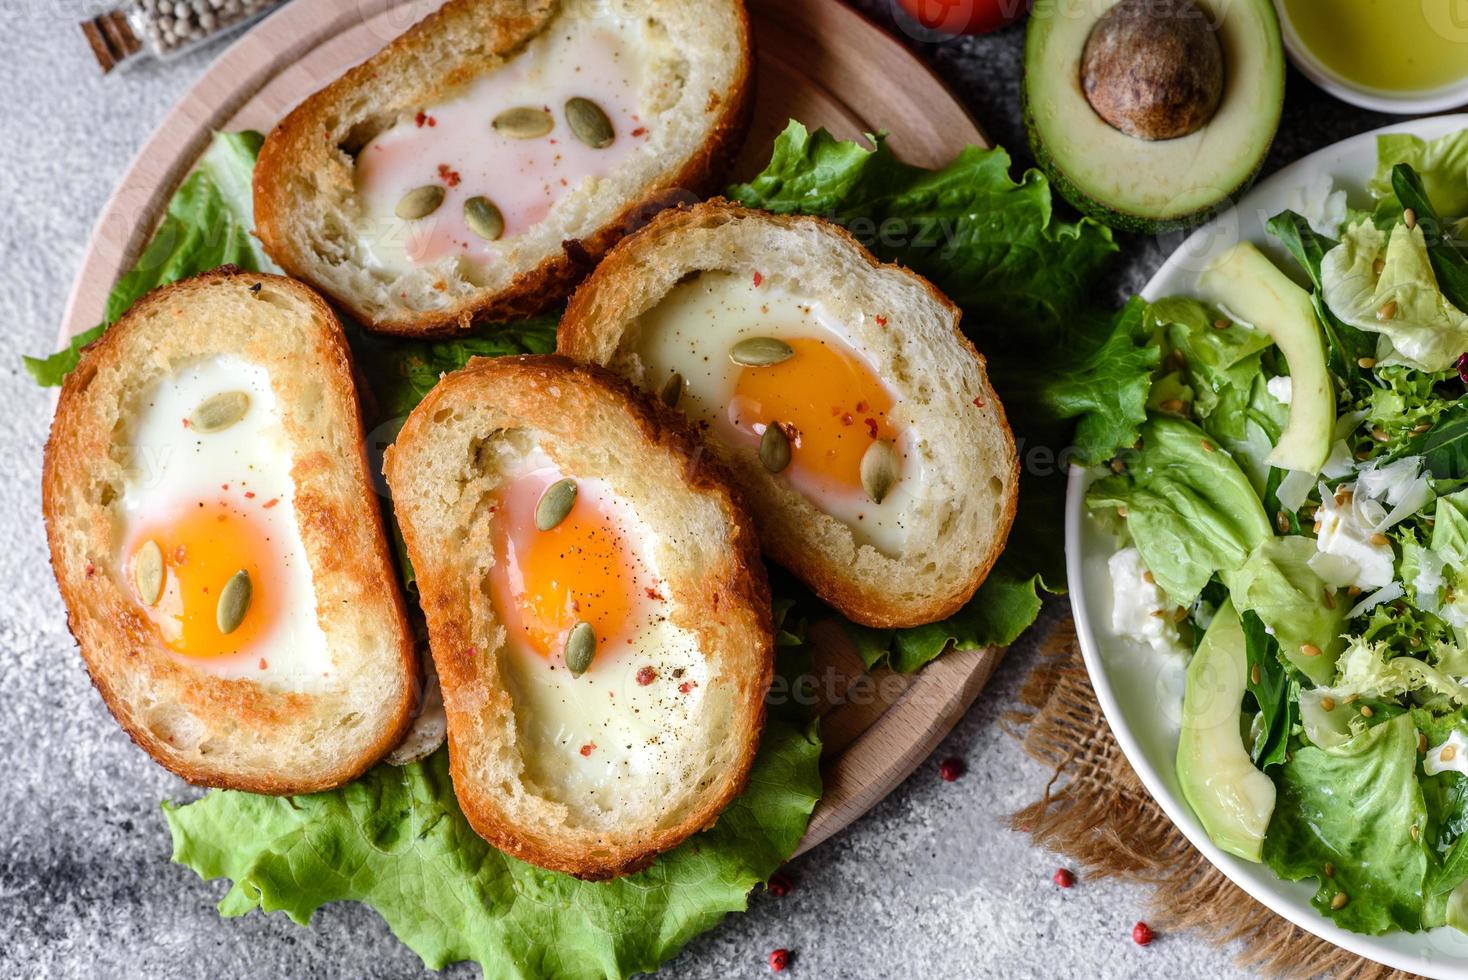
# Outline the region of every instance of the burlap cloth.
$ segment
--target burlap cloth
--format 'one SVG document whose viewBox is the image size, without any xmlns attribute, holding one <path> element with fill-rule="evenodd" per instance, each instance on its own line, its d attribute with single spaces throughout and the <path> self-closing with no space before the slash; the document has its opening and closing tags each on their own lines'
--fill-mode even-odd
<svg viewBox="0 0 1468 980">
<path fill-rule="evenodd" d="M 1193 931 L 1220 945 L 1239 941 L 1239 965 L 1266 975 L 1285 977 L 1330 977 L 1345 980 L 1409 980 L 1416 975 L 1393 970 L 1345 951 L 1305 931 L 1260 905 L 1213 867 L 1174 826 L 1134 774 L 1105 721 L 1082 660 L 1072 624 L 1067 620 L 1042 644 L 1044 654 L 1027 679 L 1020 694 L 1021 708 L 1008 712 L 1005 719 L 1030 756 L 1053 771 L 1040 799 L 1011 816 L 1012 828 L 1030 834 L 1036 844 L 1068 856 L 1088 878 L 1114 877 L 1151 886 L 1148 923 L 1164 931 Z"/>
</svg>

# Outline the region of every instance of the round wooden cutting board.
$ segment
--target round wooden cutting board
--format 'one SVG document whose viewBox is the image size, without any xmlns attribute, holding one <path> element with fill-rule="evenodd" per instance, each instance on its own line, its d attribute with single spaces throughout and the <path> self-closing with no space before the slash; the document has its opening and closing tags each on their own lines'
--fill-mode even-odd
<svg viewBox="0 0 1468 980">
<path fill-rule="evenodd" d="M 441 4 L 442 0 L 293 0 L 226 50 L 170 113 L 133 161 L 96 225 L 69 298 L 61 332 L 63 341 L 100 321 L 110 287 L 139 255 L 174 191 L 216 130 L 269 129 L 296 103 L 371 54 Z M 750 135 L 732 176 L 739 180 L 755 175 L 767 162 L 773 138 L 791 117 L 849 140 L 884 129 L 899 158 L 928 168 L 944 165 L 966 145 L 988 142 L 940 81 L 899 43 L 837 0 L 748 0 L 756 46 L 756 107 Z M 815 625 L 816 668 L 815 701 L 823 720 L 825 790 L 801 846 L 802 853 L 856 819 L 915 769 L 973 702 L 1004 651 L 951 651 L 913 676 L 866 672 L 838 626 L 829 623 Z"/>
</svg>

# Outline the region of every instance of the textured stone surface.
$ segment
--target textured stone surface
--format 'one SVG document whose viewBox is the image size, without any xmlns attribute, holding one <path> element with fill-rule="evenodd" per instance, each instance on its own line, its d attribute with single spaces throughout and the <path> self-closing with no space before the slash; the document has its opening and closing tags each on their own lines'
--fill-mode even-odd
<svg viewBox="0 0 1468 980">
<path fill-rule="evenodd" d="M 92 221 L 133 153 L 212 54 L 100 78 L 74 22 L 95 7 L 75 0 L 17 0 L 0 5 L 0 88 L 7 102 L 0 153 L 0 196 L 9 211 L 0 223 L 0 324 L 0 399 L 9 417 L 0 431 L 0 569 L 7 601 L 0 622 L 0 723 L 12 746 L 0 787 L 0 974 L 10 976 L 402 977 L 423 972 L 374 914 L 357 906 L 328 907 L 307 931 L 278 916 L 221 921 L 212 908 L 224 889 L 169 863 L 169 841 L 157 802 L 193 793 L 146 759 L 108 717 L 75 652 L 47 565 L 39 513 L 39 468 L 52 398 L 34 388 L 18 363 L 21 352 L 48 352 Z M 1033 656 L 1030 642 L 1014 648 L 983 697 L 928 763 L 866 818 L 789 869 L 796 888 L 782 899 L 756 894 L 751 911 L 696 941 L 666 972 L 699 979 L 767 975 L 767 952 L 781 946 L 794 950 L 793 976 L 1233 976 L 1228 955 L 1189 937 L 1166 935 L 1144 950 L 1128 939 L 1145 897 L 1140 889 L 1083 880 L 1064 893 L 1049 881 L 1058 861 L 1001 827 L 1002 817 L 1040 794 L 1047 774 L 1026 760 L 998 723 Z M 956 90 L 991 136 L 1027 160 L 1018 104 L 1022 28 L 987 38 L 912 45 Z M 1324 97 L 1292 73 L 1285 123 L 1268 168 L 1384 121 Z M 1127 237 L 1114 289 L 1118 296 L 1143 284 L 1174 242 Z M 970 771 L 954 784 L 936 778 L 936 758 L 964 756 Z M 886 21 L 888 0 L 865 0 L 874 17 Z"/>
</svg>

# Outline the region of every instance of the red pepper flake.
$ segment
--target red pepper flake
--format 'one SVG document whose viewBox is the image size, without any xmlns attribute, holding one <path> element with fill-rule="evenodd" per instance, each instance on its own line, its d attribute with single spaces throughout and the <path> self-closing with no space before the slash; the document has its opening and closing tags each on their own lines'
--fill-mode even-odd
<svg viewBox="0 0 1468 980">
<path fill-rule="evenodd" d="M 867 417 L 864 421 L 871 439 L 876 439 L 879 433 L 879 429 L 877 421 L 871 417 Z"/>
<path fill-rule="evenodd" d="M 427 125 L 431 128 L 436 127 L 437 123 L 436 118 L 432 116 L 427 116 Z"/>
<path fill-rule="evenodd" d="M 190 420 L 186 417 L 181 420 L 184 428 L 190 428 L 191 424 Z"/>
<path fill-rule="evenodd" d="M 258 665 L 258 669 L 263 671 L 268 669 L 268 661 L 263 657 L 259 659 Z"/>
<path fill-rule="evenodd" d="M 254 491 L 246 491 L 243 496 L 247 499 L 254 499 L 255 495 Z"/>
<path fill-rule="evenodd" d="M 951 782 L 956 780 L 966 771 L 962 759 L 951 757 L 941 761 L 938 768 L 939 775 L 945 781 Z"/>
<path fill-rule="evenodd" d="M 596 747 L 595 743 L 587 743 L 580 747 L 579 752 L 584 757 L 589 757 L 595 749 Z"/>
<path fill-rule="evenodd" d="M 756 270 L 753 274 L 753 284 L 755 288 L 759 288 L 763 281 L 762 274 Z"/>
<path fill-rule="evenodd" d="M 461 175 L 446 164 L 439 164 L 437 171 L 439 176 L 450 188 L 455 187 L 461 182 Z"/>
<path fill-rule="evenodd" d="M 1075 884 L 1075 876 L 1069 869 L 1061 868 L 1054 873 L 1053 880 L 1056 885 L 1063 889 L 1069 889 Z"/>
<path fill-rule="evenodd" d="M 888 322 L 887 317 L 880 315 L 876 315 L 875 320 L 876 324 L 880 327 L 885 327 Z"/>
<path fill-rule="evenodd" d="M 985 403 L 982 397 L 975 397 L 973 400 L 973 405 L 978 408 L 982 408 L 985 407 Z"/>
<path fill-rule="evenodd" d="M 424 126 L 427 118 L 426 113 L 422 111 L 418 111 L 414 117 L 415 125 L 420 128 Z"/>
<path fill-rule="evenodd" d="M 771 952 L 769 956 L 769 965 L 772 972 L 782 972 L 788 967 L 791 957 L 789 950 L 784 948 L 780 948 Z"/>
<path fill-rule="evenodd" d="M 89 578 L 95 575 L 96 569 L 94 564 L 89 561 L 85 567 L 85 576 Z"/>
<path fill-rule="evenodd" d="M 654 587 L 645 587 L 645 593 L 650 600 L 657 601 L 664 601 L 665 597 Z"/>
<path fill-rule="evenodd" d="M 1152 929 L 1144 922 L 1137 922 L 1134 926 L 1131 933 L 1132 940 L 1139 946 L 1147 946 L 1154 940 L 1155 935 Z"/>
<path fill-rule="evenodd" d="M 646 135 L 647 131 L 646 127 L 639 126 L 631 131 L 630 135 L 635 138 L 639 138 Z"/>
<path fill-rule="evenodd" d="M 657 677 L 657 672 L 652 666 L 644 666 L 637 671 L 636 678 L 637 683 L 641 686 L 649 686 Z"/>
<path fill-rule="evenodd" d="M 229 484 L 225 483 L 226 484 L 221 484 L 221 489 L 227 492 L 229 489 Z"/>
<path fill-rule="evenodd" d="M 272 498 L 266 502 L 262 505 L 264 509 L 269 509 L 275 507 L 279 502 L 279 498 Z"/>
<path fill-rule="evenodd" d="M 186 550 L 184 545 L 181 544 L 176 547 L 174 554 L 174 559 L 176 564 L 181 564 L 185 563 L 187 556 Z"/>
<path fill-rule="evenodd" d="M 868 411 L 869 407 L 868 403 L 863 400 L 856 402 L 855 410 L 860 413 L 864 413 Z"/>
<path fill-rule="evenodd" d="M 679 685 L 678 690 L 680 693 L 686 695 L 690 693 L 692 689 L 698 686 L 696 682 L 685 681 Z"/>
<path fill-rule="evenodd" d="M 791 879 L 783 873 L 777 872 L 769 878 L 766 884 L 766 890 L 776 897 L 783 897 L 789 894 L 793 886 Z"/>
</svg>

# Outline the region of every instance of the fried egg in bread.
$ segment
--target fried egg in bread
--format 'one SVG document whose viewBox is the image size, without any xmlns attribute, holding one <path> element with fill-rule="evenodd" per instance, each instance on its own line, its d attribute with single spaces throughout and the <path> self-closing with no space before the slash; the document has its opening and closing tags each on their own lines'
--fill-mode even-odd
<svg viewBox="0 0 1468 980">
<path fill-rule="evenodd" d="M 351 780 L 391 749 L 406 731 L 416 699 L 416 661 L 368 473 L 349 352 L 335 315 L 311 290 L 288 280 L 225 269 L 154 291 L 85 351 L 62 391 L 46 452 L 43 499 L 54 570 L 90 675 L 114 715 L 136 742 L 166 767 L 195 783 L 280 794 L 316 791 Z"/>
<path fill-rule="evenodd" d="M 750 103 L 750 33 L 742 0 L 452 0 L 354 69 L 310 97 L 281 122 L 264 143 L 254 174 L 254 203 L 261 243 L 282 268 L 331 295 L 370 330 L 411 335 L 460 333 L 474 322 L 533 313 L 556 306 L 599 257 L 647 214 L 673 200 L 713 190 L 741 141 Z"/>
<path fill-rule="evenodd" d="M 757 744 L 772 667 L 772 614 L 754 532 L 721 467 L 704 459 L 685 422 L 604 372 L 553 356 L 483 359 L 445 378 L 412 413 L 387 457 L 386 472 L 421 594 L 447 713 L 451 765 L 456 795 L 474 829 L 502 851 L 544 867 L 595 880 L 631 872 L 712 822 L 743 785 Z"/>
<path fill-rule="evenodd" d="M 958 328 L 958 310 L 928 282 L 903 268 L 880 264 L 843 229 L 816 218 L 765 214 L 717 200 L 664 213 L 618 246 L 576 292 L 558 331 L 558 352 L 609 368 L 687 414 L 748 493 L 767 554 L 793 571 L 846 617 L 877 628 L 922 625 L 952 614 L 971 598 L 1002 549 L 1016 506 L 1018 467 L 1013 439 L 981 358 Z"/>
</svg>

